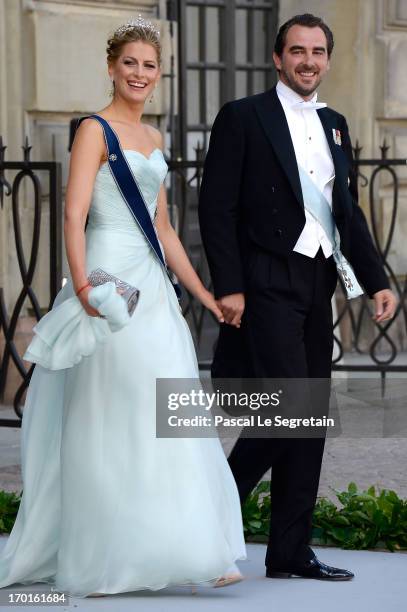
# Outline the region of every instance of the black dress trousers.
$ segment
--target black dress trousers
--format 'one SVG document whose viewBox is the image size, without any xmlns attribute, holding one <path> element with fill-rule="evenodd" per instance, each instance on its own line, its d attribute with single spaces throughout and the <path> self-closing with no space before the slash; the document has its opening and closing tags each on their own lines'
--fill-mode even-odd
<svg viewBox="0 0 407 612">
<path fill-rule="evenodd" d="M 212 368 L 212 377 L 299 378 L 330 378 L 333 347 L 333 329 L 331 301 L 337 282 L 337 272 L 333 257 L 325 258 L 321 248 L 314 259 L 293 251 L 286 258 L 256 247 L 247 266 L 246 303 L 240 330 L 227 325 L 222 325 Z M 316 500 L 325 440 L 324 436 L 317 438 L 238 438 L 228 460 L 243 502 L 267 470 L 272 466 L 272 508 L 269 543 L 266 558 L 266 566 L 282 568 L 308 560 L 314 556 L 308 545 L 311 535 L 312 515 Z"/>
</svg>

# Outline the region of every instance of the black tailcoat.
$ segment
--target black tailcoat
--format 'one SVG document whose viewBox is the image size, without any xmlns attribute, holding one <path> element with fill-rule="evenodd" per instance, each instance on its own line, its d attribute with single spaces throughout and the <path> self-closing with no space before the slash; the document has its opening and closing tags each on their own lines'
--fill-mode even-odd
<svg viewBox="0 0 407 612">
<path fill-rule="evenodd" d="M 245 308 L 240 329 L 222 323 L 212 368 L 212 377 L 299 378 L 322 378 L 327 380 L 327 395 L 323 399 L 329 395 L 333 342 L 331 299 L 337 282 L 337 275 L 332 256 L 326 259 L 320 251 L 314 259 L 292 251 L 305 225 L 304 205 L 296 158 L 285 114 L 274 88 L 264 93 L 229 103 L 222 107 L 213 125 L 200 194 L 199 215 L 202 237 L 213 281 L 215 298 L 244 291 Z M 272 506 L 270 539 L 265 565 L 276 568 L 290 568 L 311 558 L 313 554 L 308 545 L 325 440 L 323 436 L 319 438 L 289 439 L 239 438 L 228 460 L 243 501 L 265 472 L 272 466 Z M 317 111 L 326 134 L 335 167 L 332 209 L 341 240 L 341 250 L 352 266 L 360 283 L 369 296 L 389 286 L 381 261 L 372 241 L 364 215 L 357 202 L 357 178 L 353 164 L 351 144 L 346 119 L 332 109 L 324 108 Z M 340 130 L 341 144 L 334 143 L 333 130 Z"/>
<path fill-rule="evenodd" d="M 245 290 L 246 263 L 250 260 L 249 252 L 257 245 L 273 253 L 286 255 L 292 251 L 305 224 L 304 204 L 295 154 L 285 114 L 274 87 L 264 93 L 228 103 L 222 107 L 213 125 L 210 144 L 206 159 L 200 196 L 199 215 L 201 232 L 214 286 L 215 298 Z M 357 179 L 352 161 L 352 150 L 347 123 L 343 116 L 329 107 L 317 111 L 325 131 L 335 167 L 332 208 L 341 239 L 341 250 L 353 267 L 358 280 L 369 296 L 389 285 L 377 252 L 373 244 L 363 212 L 357 203 Z M 335 144 L 332 129 L 340 129 L 342 145 Z"/>
</svg>

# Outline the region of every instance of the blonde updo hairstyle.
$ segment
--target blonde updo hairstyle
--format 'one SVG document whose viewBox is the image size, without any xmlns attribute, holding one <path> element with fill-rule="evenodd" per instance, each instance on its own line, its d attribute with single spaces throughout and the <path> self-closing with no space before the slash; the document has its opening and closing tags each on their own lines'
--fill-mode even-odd
<svg viewBox="0 0 407 612">
<path fill-rule="evenodd" d="M 155 49 L 157 57 L 158 65 L 161 66 L 162 56 L 162 49 L 159 32 L 150 22 L 139 19 L 139 23 L 131 24 L 127 24 L 118 28 L 108 40 L 106 51 L 108 64 L 114 64 L 117 59 L 121 55 L 124 45 L 131 42 L 142 42 L 150 45 Z"/>
</svg>

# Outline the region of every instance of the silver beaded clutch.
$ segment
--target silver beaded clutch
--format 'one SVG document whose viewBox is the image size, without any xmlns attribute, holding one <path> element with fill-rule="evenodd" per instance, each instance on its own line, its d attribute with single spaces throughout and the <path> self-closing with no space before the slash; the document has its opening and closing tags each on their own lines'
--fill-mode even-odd
<svg viewBox="0 0 407 612">
<path fill-rule="evenodd" d="M 108 273 L 100 268 L 91 271 L 88 277 L 89 283 L 94 287 L 111 281 L 114 282 L 118 291 L 125 301 L 126 301 L 129 315 L 132 316 L 138 302 L 140 291 L 135 287 Z"/>
</svg>

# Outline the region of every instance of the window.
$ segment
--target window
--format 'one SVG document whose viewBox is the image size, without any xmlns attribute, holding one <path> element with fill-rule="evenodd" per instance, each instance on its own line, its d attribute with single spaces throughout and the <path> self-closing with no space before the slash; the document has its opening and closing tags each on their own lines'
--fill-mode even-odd
<svg viewBox="0 0 407 612">
<path fill-rule="evenodd" d="M 169 5 L 170 19 L 175 19 L 178 23 L 179 84 L 179 111 L 177 135 L 177 154 L 184 159 L 195 159 L 195 149 L 198 144 L 206 150 L 212 123 L 219 109 L 226 101 L 254 94 L 270 88 L 276 80 L 272 54 L 276 32 L 278 3 L 274 0 L 248 0 L 244 1 L 232 0 L 174 0 Z"/>
</svg>

